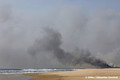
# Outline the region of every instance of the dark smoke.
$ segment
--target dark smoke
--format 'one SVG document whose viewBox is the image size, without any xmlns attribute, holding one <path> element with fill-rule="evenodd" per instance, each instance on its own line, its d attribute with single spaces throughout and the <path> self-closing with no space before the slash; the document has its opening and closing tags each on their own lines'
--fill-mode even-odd
<svg viewBox="0 0 120 80">
<path fill-rule="evenodd" d="M 82 50 L 80 54 L 80 57 L 79 58 L 75 60 L 75 64 L 79 64 L 81 62 L 87 63 L 93 65 L 97 67 L 104 68 L 109 68 L 113 67 L 109 65 L 104 61 L 100 59 L 98 59 L 91 54 L 90 51 L 86 50 L 88 51 Z"/>
<path fill-rule="evenodd" d="M 35 11 L 29 10 L 31 11 L 25 9 L 25 10 L 19 8 L 14 5 L 15 1 L 20 2 L 16 0 L 0 0 L 0 68 L 69 68 L 76 68 L 76 66 L 85 67 L 94 67 L 90 65 L 94 65 L 96 68 L 98 65 L 109 66 L 107 63 L 111 64 L 115 64 L 119 66 L 120 66 L 120 12 L 115 9 L 109 8 L 111 9 L 99 9 L 97 6 L 95 11 L 93 8 L 89 13 L 89 10 L 80 7 L 75 5 L 69 5 L 63 2 L 64 3 L 59 4 L 59 1 L 56 6 L 51 3 L 54 6 L 50 9 L 42 8 L 33 10 Z M 45 35 L 42 31 L 43 26 L 50 26 L 52 29 L 45 29 Z M 3 1 L 7 1 L 9 3 L 3 3 Z M 77 65 L 75 66 L 65 66 L 67 65 Z M 75 47 L 79 47 L 76 51 Z M 53 29 L 58 30 L 58 31 L 51 30 Z M 26 3 L 23 5 L 25 8 Z M 29 48 L 29 53 L 28 51 Z M 57 58 L 58 60 L 55 59 Z"/>
<path fill-rule="evenodd" d="M 63 49 L 60 47 L 62 43 L 62 37 L 60 33 L 50 28 L 45 28 L 46 35 L 41 39 L 37 40 L 37 43 L 36 41 L 35 46 L 30 48 L 29 52 L 33 57 L 33 55 L 37 55 L 38 53 L 46 51 L 51 52 L 55 55 L 54 56 L 58 59 L 58 61 L 65 65 L 68 64 L 66 65 L 71 65 L 75 66 L 76 65 L 89 64 L 96 67 L 105 68 L 110 68 L 111 66 L 106 63 L 107 62 L 100 60 L 102 59 L 98 59 L 92 55 L 90 51 L 86 50 L 83 50 L 79 51 L 79 57 L 76 57 L 76 55 L 72 55 L 74 52 L 73 53 L 67 52 Z"/>
</svg>

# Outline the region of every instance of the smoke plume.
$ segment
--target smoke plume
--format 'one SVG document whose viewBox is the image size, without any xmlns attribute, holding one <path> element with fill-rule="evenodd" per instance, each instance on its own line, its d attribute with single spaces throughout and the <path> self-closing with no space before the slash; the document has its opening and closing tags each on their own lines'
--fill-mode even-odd
<svg viewBox="0 0 120 80">
<path fill-rule="evenodd" d="M 48 9 L 44 8 L 36 9 L 32 11 L 31 6 L 28 11 L 28 9 L 24 8 L 16 7 L 15 2 L 13 2 L 17 0 L 5 0 L 8 4 L 1 3 L 3 0 L 2 1 L 0 1 L 0 69 L 1 68 L 66 68 L 70 67 L 74 68 L 77 66 L 85 68 L 84 67 L 84 66 L 89 67 L 112 67 L 107 64 L 108 63 L 113 63 L 117 65 L 120 65 L 120 18 L 120 12 L 113 9 L 109 9 L 102 10 L 104 9 L 95 8 L 98 10 L 94 10 L 88 11 L 84 8 L 81 8 L 75 5 L 69 4 L 69 5 L 63 2 L 62 4 L 57 3 Z M 49 28 L 45 28 L 45 26 L 49 26 Z M 24 5 L 23 7 L 25 7 L 26 2 Z M 9 3 L 8 1 L 10 1 L 10 5 Z"/>
<path fill-rule="evenodd" d="M 66 52 L 65 50 L 61 48 L 62 41 L 61 40 L 62 37 L 60 33 L 56 31 L 52 30 L 54 29 L 47 28 L 43 30 L 46 32 L 46 36 L 45 36 L 41 39 L 37 41 L 38 42 L 34 44 L 37 44 L 33 47 L 37 47 L 35 49 L 32 47 L 29 52 L 30 52 L 31 55 L 37 55 L 37 53 L 42 53 L 39 51 L 41 51 L 45 50 L 43 51 L 53 52 L 54 56 L 58 59 L 58 61 L 65 65 L 65 64 L 69 65 L 73 65 L 73 66 L 77 65 L 81 65 L 86 63 L 96 67 L 105 68 L 105 67 L 108 68 L 112 67 L 105 62 L 99 59 L 95 58 L 96 57 L 92 55 L 89 51 L 85 51 L 83 50 L 79 52 L 79 56 L 78 58 L 73 55 L 71 55 L 75 53 L 73 52 L 72 54 L 70 52 Z"/>
</svg>

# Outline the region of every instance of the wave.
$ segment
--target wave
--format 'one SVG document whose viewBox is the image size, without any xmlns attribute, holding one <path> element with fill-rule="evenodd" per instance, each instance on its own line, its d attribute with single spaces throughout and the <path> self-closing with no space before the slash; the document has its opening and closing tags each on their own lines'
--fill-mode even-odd
<svg viewBox="0 0 120 80">
<path fill-rule="evenodd" d="M 70 71 L 81 70 L 79 69 L 0 69 L 0 74 L 18 74 L 31 73 L 38 73 L 51 72 L 57 72 Z"/>
</svg>

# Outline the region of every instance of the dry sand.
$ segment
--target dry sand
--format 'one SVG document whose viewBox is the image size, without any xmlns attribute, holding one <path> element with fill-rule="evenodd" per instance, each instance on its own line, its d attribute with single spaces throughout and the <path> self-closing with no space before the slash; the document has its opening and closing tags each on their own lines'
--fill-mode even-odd
<svg viewBox="0 0 120 80">
<path fill-rule="evenodd" d="M 33 76 L 38 78 L 33 78 L 28 80 L 120 80 L 120 69 L 116 68 L 111 68 L 113 69 L 84 69 L 76 71 L 72 71 L 62 72 L 55 72 L 41 73 L 37 73 L 25 74 L 28 76 Z"/>
</svg>

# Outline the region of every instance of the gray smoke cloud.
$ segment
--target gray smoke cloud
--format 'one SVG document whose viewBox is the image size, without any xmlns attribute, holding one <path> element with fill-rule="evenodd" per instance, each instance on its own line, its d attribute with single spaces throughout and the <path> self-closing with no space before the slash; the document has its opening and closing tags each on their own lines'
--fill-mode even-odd
<svg viewBox="0 0 120 80">
<path fill-rule="evenodd" d="M 45 52 L 43 51 L 53 52 L 54 55 L 62 64 L 67 65 L 65 64 L 69 65 L 73 65 L 73 66 L 77 65 L 81 65 L 86 63 L 87 64 L 94 65 L 92 66 L 103 68 L 108 68 L 113 67 L 109 65 L 105 62 L 101 60 L 96 58 L 88 51 L 83 51 L 85 50 L 79 51 L 79 56 L 78 58 L 74 56 L 74 51 L 72 54 L 68 52 L 64 51 L 65 50 L 60 47 L 62 43 L 61 38 L 62 37 L 60 33 L 53 30 L 54 29 L 47 28 L 45 29 L 46 35 L 47 36 L 45 36 L 41 39 L 36 42 L 34 46 L 35 47 L 32 47 L 29 51 L 32 56 L 35 55 L 37 55 L 37 53 L 41 53 L 41 51 Z"/>
<path fill-rule="evenodd" d="M 120 13 L 119 11 L 109 10 L 104 10 L 92 11 L 91 13 L 84 10 L 80 9 L 76 6 L 66 5 L 60 5 L 54 9 L 49 13 L 49 11 L 46 11 L 46 14 L 42 13 L 39 12 L 43 10 L 33 13 L 22 11 L 17 8 L 17 9 L 12 6 L 7 4 L 7 5 L 0 6 L 0 65 L 1 63 L 0 68 L 66 68 L 70 67 L 67 65 L 78 65 L 78 63 L 81 68 L 84 64 L 90 64 L 86 66 L 86 67 L 90 67 L 89 65 L 92 65 L 97 67 L 108 66 L 110 66 L 105 63 L 113 63 L 117 65 L 120 65 L 119 59 L 120 55 L 119 50 L 120 52 L 120 35 L 119 37 L 120 31 L 120 22 L 119 24 L 120 18 Z M 43 26 L 48 26 L 51 28 L 45 28 L 45 31 L 41 30 L 45 27 Z"/>
</svg>

